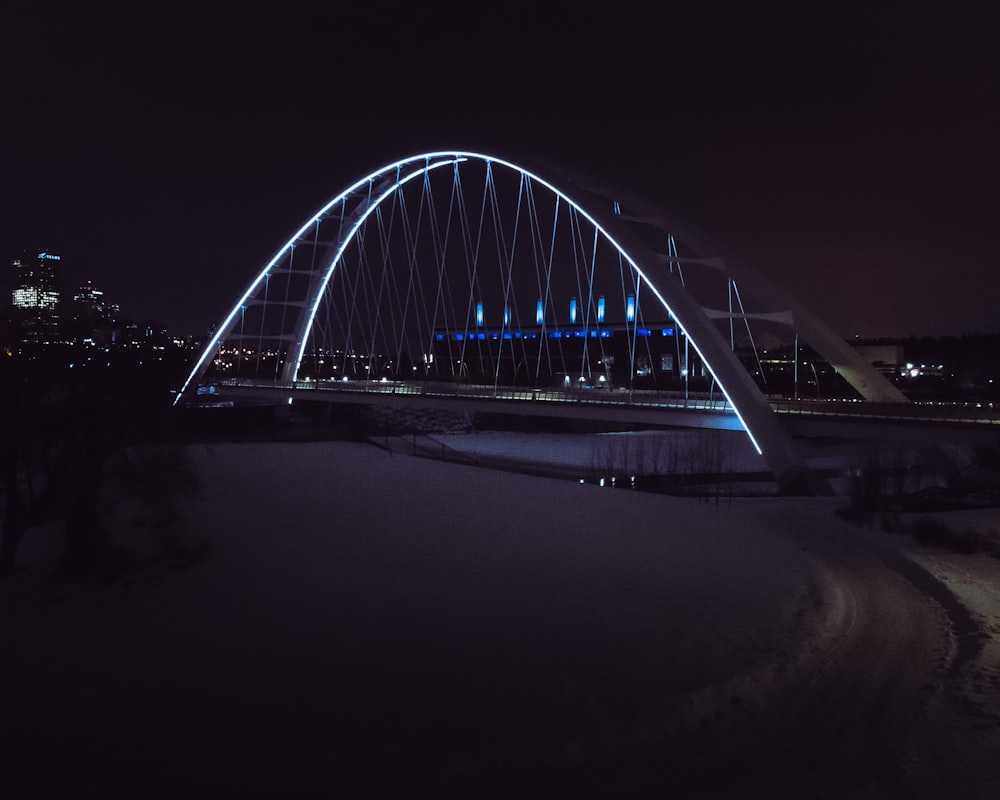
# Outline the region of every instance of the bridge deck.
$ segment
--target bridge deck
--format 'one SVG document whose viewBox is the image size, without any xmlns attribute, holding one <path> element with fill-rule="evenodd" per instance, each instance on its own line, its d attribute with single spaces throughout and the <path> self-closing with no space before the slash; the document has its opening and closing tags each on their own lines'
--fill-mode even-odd
<svg viewBox="0 0 1000 800">
<path fill-rule="evenodd" d="M 544 416 L 564 416 L 611 421 L 740 430 L 742 426 L 732 406 L 718 395 L 611 388 L 599 384 L 585 388 L 562 390 L 538 388 L 529 389 L 437 382 L 370 381 L 297 381 L 289 384 L 230 380 L 215 383 L 226 395 L 272 402 L 288 399 L 321 399 L 334 403 L 416 405 Z M 878 403 L 856 400 L 797 400 L 771 399 L 770 404 L 789 434 L 801 436 L 833 436 L 884 439 L 919 439 L 928 436 L 940 442 L 942 429 L 962 443 L 1000 436 L 1000 411 L 989 405 L 972 403 Z"/>
<path fill-rule="evenodd" d="M 688 396 L 675 392 L 632 391 L 602 388 L 555 390 L 538 388 L 524 389 L 436 382 L 412 383 L 387 381 L 383 382 L 298 381 L 284 384 L 243 381 L 220 381 L 214 384 L 231 396 L 272 401 L 277 399 L 322 400 L 326 402 L 379 405 L 408 405 L 542 416 L 560 416 L 616 422 L 672 425 L 732 430 L 742 430 L 742 425 L 731 405 L 723 398 L 707 396 Z"/>
</svg>

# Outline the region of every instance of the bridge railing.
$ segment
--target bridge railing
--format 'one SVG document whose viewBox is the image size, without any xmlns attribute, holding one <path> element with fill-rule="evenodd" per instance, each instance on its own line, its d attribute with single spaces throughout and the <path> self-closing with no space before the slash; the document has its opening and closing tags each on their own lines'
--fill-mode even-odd
<svg viewBox="0 0 1000 800">
<path fill-rule="evenodd" d="M 290 390 L 347 395 L 405 395 L 431 397 L 500 400 L 541 403 L 568 403 L 584 405 L 668 408 L 722 414 L 735 413 L 728 402 L 714 395 L 652 390 L 631 390 L 624 388 L 508 388 L 489 385 L 442 382 L 300 380 L 292 383 L 280 383 L 230 379 L 216 381 L 217 386 L 237 389 Z M 953 424 L 1000 425 L 1000 409 L 984 403 L 915 402 L 911 403 L 882 403 L 860 400 L 838 399 L 814 399 L 792 400 L 771 397 L 768 401 L 776 414 L 794 416 Z"/>
<path fill-rule="evenodd" d="M 240 380 L 219 380 L 215 385 L 233 388 L 310 391 L 365 395 L 377 394 L 519 401 L 523 402 L 558 403 L 671 408 L 728 414 L 734 413 L 731 405 L 725 400 L 713 395 L 651 390 L 630 390 L 623 388 L 572 388 L 568 389 L 508 388 L 476 384 L 459 384 L 433 381 L 423 382 L 381 381 L 327 381 L 301 380 L 290 383 L 281 383 Z"/>
<path fill-rule="evenodd" d="M 453 448 L 425 434 L 411 433 L 407 434 L 387 434 L 371 437 L 369 440 L 391 453 L 395 452 L 438 460 L 478 466 L 479 462 L 476 458 Z"/>
<path fill-rule="evenodd" d="M 892 421 L 911 421 L 925 423 L 970 423 L 986 425 L 1000 425 L 1000 409 L 994 408 L 991 404 L 973 403 L 923 402 L 901 403 L 881 403 L 858 400 L 771 400 L 771 406 L 776 413 L 786 415 L 865 419 Z"/>
</svg>

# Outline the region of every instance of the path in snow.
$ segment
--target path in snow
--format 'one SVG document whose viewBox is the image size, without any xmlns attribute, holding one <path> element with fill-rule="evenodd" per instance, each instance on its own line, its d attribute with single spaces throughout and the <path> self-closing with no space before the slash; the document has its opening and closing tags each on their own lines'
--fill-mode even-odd
<svg viewBox="0 0 1000 800">
<path fill-rule="evenodd" d="M 42 553 L 22 575 L 0 586 L 0 626 L 7 688 L 0 734 L 0 787 L 9 796 L 177 797 L 209 793 L 238 796 L 497 797 L 745 796 L 751 787 L 768 788 L 770 796 L 878 796 L 904 785 L 917 797 L 922 731 L 949 655 L 948 621 L 917 585 L 894 570 L 864 536 L 832 518 L 830 501 L 741 501 L 731 509 L 685 500 L 395 456 L 364 445 L 325 442 L 304 444 L 257 443 L 192 449 L 205 492 L 163 536 L 181 543 L 210 543 L 210 557 L 180 573 L 146 570 L 106 587 L 39 583 Z"/>
</svg>

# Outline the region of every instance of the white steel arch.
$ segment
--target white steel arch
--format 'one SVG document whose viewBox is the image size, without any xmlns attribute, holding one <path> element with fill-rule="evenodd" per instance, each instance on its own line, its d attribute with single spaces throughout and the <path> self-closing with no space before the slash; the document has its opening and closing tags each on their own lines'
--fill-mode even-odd
<svg viewBox="0 0 1000 800">
<path fill-rule="evenodd" d="M 442 168 L 473 160 L 507 169 L 541 186 L 576 212 L 616 249 L 621 258 L 685 334 L 687 343 L 695 350 L 737 416 L 757 452 L 763 454 L 779 482 L 787 485 L 802 473 L 787 436 L 780 427 L 768 403 L 702 307 L 686 292 L 683 284 L 664 273 L 662 257 L 636 236 L 616 206 L 580 200 L 591 191 L 581 188 L 560 188 L 569 181 L 540 167 L 527 168 L 504 158 L 468 150 L 445 150 L 419 154 L 395 161 L 361 178 L 323 206 L 294 233 L 257 274 L 210 339 L 178 393 L 175 404 L 199 378 L 237 324 L 249 302 L 267 303 L 266 290 L 264 300 L 253 300 L 299 244 L 307 240 L 310 231 L 339 214 L 338 234 L 327 246 L 327 258 L 309 271 L 309 287 L 305 303 L 284 302 L 287 306 L 297 306 L 298 321 L 290 338 L 288 355 L 281 376 L 283 383 L 296 381 L 323 296 L 346 251 L 366 221 L 402 186 Z"/>
</svg>

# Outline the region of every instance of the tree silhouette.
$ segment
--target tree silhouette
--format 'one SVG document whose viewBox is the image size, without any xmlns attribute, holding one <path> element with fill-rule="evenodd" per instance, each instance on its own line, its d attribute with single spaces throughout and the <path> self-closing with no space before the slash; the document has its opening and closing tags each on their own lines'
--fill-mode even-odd
<svg viewBox="0 0 1000 800">
<path fill-rule="evenodd" d="M 7 357 L 0 367 L 0 471 L 4 505 L 2 537 L 0 541 L 0 576 L 16 571 L 18 551 L 29 529 L 47 522 L 61 521 L 65 534 L 65 555 L 61 572 L 72 579 L 92 576 L 104 562 L 112 546 L 107 513 L 102 513 L 102 492 L 114 482 L 117 503 L 138 501 L 151 509 L 151 517 L 161 520 L 170 514 L 179 498 L 196 490 L 195 476 L 187 464 L 184 450 L 170 440 L 168 386 L 161 373 L 107 360 L 102 367 L 70 368 L 68 360 L 51 350 L 35 358 Z"/>
</svg>

